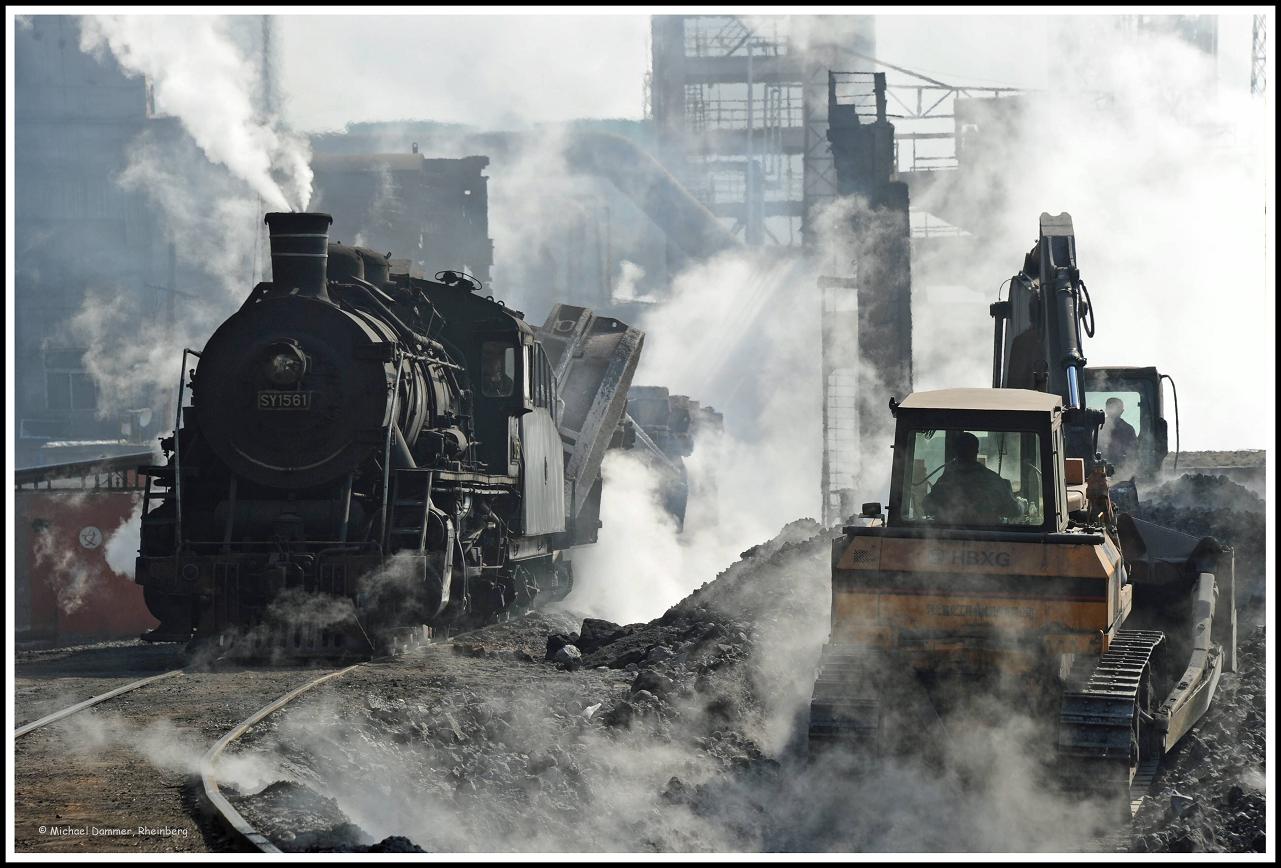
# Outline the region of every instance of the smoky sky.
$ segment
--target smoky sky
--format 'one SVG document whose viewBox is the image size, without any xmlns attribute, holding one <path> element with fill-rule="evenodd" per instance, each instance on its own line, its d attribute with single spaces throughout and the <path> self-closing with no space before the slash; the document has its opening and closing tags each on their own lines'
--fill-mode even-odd
<svg viewBox="0 0 1281 868">
<path fill-rule="evenodd" d="M 1219 16 L 1217 59 L 1207 61 L 1192 49 L 1118 37 L 1126 23 L 1099 15 L 881 15 L 876 17 L 876 54 L 881 60 L 957 85 L 1027 87 L 1053 135 L 1044 145 L 1027 129 L 1005 145 L 1011 162 L 997 167 L 1012 184 L 997 221 L 1005 228 L 957 272 L 915 270 L 912 279 L 918 389 L 989 384 L 990 322 L 986 308 L 1035 240 L 1039 213 L 1069 211 L 1077 224 L 1079 263 L 1098 308 L 1099 329 L 1084 347 L 1091 366 L 1154 365 L 1177 381 L 1182 449 L 1264 448 L 1273 440 L 1272 414 L 1238 413 L 1272 392 L 1275 341 L 1264 245 L 1270 218 L 1264 213 L 1271 173 L 1262 163 L 1275 154 L 1273 138 L 1263 131 L 1267 102 L 1249 97 L 1250 15 Z M 641 118 L 651 21 L 644 15 L 501 15 L 304 16 L 279 18 L 276 36 L 281 109 L 297 130 L 339 129 L 349 122 L 424 119 L 488 128 L 519 128 L 583 118 Z M 1117 111 L 1096 117 L 1067 97 L 1108 92 Z M 491 222 L 505 219 L 496 212 L 504 168 L 492 166 Z M 690 391 L 692 397 L 715 406 L 726 404 L 725 395 Z M 527 202 L 560 208 L 535 184 Z M 806 31 L 828 33 L 842 21 L 830 15 Z M 912 82 L 911 76 L 890 69 L 890 82 Z M 542 167 L 538 179 L 553 181 L 551 167 Z"/>
<path fill-rule="evenodd" d="M 639 119 L 643 110 L 643 81 L 649 59 L 649 16 L 640 15 L 472 15 L 323 15 L 278 17 L 281 74 L 288 118 L 303 131 L 338 129 L 348 122 L 412 119 L 426 119 L 488 127 L 518 127 L 533 123 L 594 117 Z M 876 16 L 877 55 L 884 60 L 954 84 L 1047 88 L 1058 79 L 1062 32 L 1072 30 L 1077 23 L 1061 16 L 970 16 L 913 14 Z M 1218 75 L 1221 88 L 1243 90 L 1249 87 L 1251 17 L 1220 15 Z"/>
<path fill-rule="evenodd" d="M 643 82 L 648 60 L 649 17 L 640 15 L 606 16 L 431 15 L 423 16 L 286 16 L 278 19 L 282 48 L 281 75 L 288 102 L 285 110 L 295 125 L 308 130 L 339 129 L 347 122 L 410 119 L 428 119 L 491 128 L 516 128 L 532 123 L 587 117 L 641 117 L 643 110 Z"/>
</svg>

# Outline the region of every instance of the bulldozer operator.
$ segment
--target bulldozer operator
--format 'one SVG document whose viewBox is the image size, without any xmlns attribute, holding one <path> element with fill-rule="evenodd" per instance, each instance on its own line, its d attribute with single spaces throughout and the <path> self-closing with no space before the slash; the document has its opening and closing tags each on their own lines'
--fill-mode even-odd
<svg viewBox="0 0 1281 868">
<path fill-rule="evenodd" d="M 923 499 L 923 507 L 926 514 L 943 523 L 964 523 L 997 524 L 1002 520 L 1020 517 L 1022 511 L 1009 482 L 997 473 L 985 467 L 978 461 L 979 441 L 977 436 L 965 430 L 955 438 L 956 456 L 930 491 Z"/>
</svg>

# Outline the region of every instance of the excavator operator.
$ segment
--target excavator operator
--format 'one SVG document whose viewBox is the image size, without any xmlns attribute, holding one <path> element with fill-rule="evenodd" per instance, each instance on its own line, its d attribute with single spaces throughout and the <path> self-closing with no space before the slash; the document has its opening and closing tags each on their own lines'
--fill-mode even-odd
<svg viewBox="0 0 1281 868">
<path fill-rule="evenodd" d="M 1098 446 L 1105 458 L 1119 468 L 1129 462 L 1137 440 L 1136 430 L 1122 416 L 1125 406 L 1122 400 L 1113 396 L 1105 402 L 1106 420 L 1099 431 Z"/>
<path fill-rule="evenodd" d="M 924 512 L 940 522 L 962 524 L 998 524 L 1001 520 L 1018 517 L 1022 511 L 1012 492 L 1010 483 L 997 473 L 985 467 L 978 462 L 979 441 L 976 435 L 964 430 L 955 439 L 956 456 L 923 501 Z"/>
</svg>

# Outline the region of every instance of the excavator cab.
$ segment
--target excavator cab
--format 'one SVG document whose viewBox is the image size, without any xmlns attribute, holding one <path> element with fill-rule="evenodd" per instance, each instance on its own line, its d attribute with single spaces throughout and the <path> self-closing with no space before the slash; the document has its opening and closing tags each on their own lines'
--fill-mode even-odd
<svg viewBox="0 0 1281 868">
<path fill-rule="evenodd" d="M 1145 479 L 1156 478 L 1169 451 L 1167 422 L 1163 415 L 1162 374 L 1154 367 L 1086 367 L 1084 378 L 1087 407 L 1105 411 L 1107 417 L 1100 432 L 1099 449 L 1105 459 L 1116 467 L 1116 479 L 1127 479 L 1136 476 Z"/>
</svg>

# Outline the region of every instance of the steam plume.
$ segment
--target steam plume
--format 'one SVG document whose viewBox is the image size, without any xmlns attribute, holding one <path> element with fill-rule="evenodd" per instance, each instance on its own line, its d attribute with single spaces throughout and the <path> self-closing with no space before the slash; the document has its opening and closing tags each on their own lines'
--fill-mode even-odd
<svg viewBox="0 0 1281 868">
<path fill-rule="evenodd" d="M 251 186 L 271 209 L 305 209 L 310 198 L 312 177 L 306 140 L 285 130 L 278 119 L 256 112 L 253 99 L 258 72 L 227 32 L 226 19 L 203 17 L 149 16 L 85 17 L 80 47 L 87 52 L 110 51 L 128 75 L 145 75 L 153 83 L 158 109 L 175 114 L 211 161 L 224 166 Z"/>
</svg>

